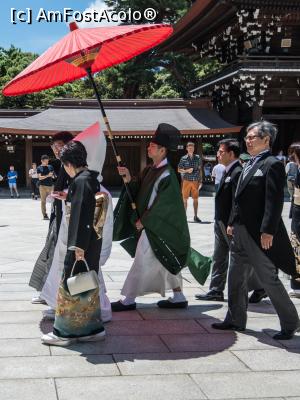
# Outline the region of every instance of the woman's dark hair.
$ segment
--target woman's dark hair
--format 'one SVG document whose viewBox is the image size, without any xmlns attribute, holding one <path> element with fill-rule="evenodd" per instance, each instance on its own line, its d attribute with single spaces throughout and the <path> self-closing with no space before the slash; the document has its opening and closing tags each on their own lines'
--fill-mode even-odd
<svg viewBox="0 0 300 400">
<path fill-rule="evenodd" d="M 288 150 L 289 157 L 291 158 L 296 156 L 297 161 L 300 162 L 300 142 L 295 142 L 291 144 Z"/>
<path fill-rule="evenodd" d="M 235 139 L 230 138 L 226 138 L 218 142 L 218 146 L 223 145 L 225 146 L 227 152 L 228 152 L 232 151 L 237 159 L 240 155 L 240 147 L 239 142 Z"/>
<path fill-rule="evenodd" d="M 52 138 L 52 143 L 53 143 L 57 141 L 61 141 L 66 144 L 72 140 L 73 139 L 73 135 L 70 132 L 66 131 L 59 131 L 61 132 L 57 132 Z"/>
<path fill-rule="evenodd" d="M 74 168 L 85 167 L 87 164 L 87 153 L 85 148 L 83 144 L 79 142 L 75 141 L 71 141 L 64 146 L 61 151 L 61 155 L 60 159 L 63 164 L 67 165 L 71 164 Z"/>
</svg>

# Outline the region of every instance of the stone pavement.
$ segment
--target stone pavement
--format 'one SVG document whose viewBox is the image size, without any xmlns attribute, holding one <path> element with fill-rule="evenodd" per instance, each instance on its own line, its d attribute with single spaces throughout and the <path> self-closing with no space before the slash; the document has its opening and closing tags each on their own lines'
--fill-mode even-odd
<svg viewBox="0 0 300 400">
<path fill-rule="evenodd" d="M 300 334 L 291 341 L 277 342 L 272 339 L 272 334 L 280 327 L 269 300 L 250 307 L 248 329 L 245 333 L 221 332 L 211 330 L 210 323 L 222 320 L 226 312 L 226 303 L 194 301 L 194 294 L 207 290 L 207 286 L 200 288 L 189 273 L 185 272 L 184 290 L 190 305 L 188 310 L 160 310 L 155 306 L 159 296 L 153 295 L 140 298 L 137 311 L 115 314 L 112 321 L 106 325 L 107 337 L 105 342 L 80 344 L 67 348 L 50 347 L 40 344 L 41 333 L 51 331 L 51 324 L 41 320 L 41 311 L 46 307 L 31 304 L 30 300 L 34 292 L 27 284 L 35 261 L 43 245 L 48 223 L 41 220 L 39 203 L 28 199 L 0 199 L 0 400 L 118 400 L 122 399 L 155 400 L 236 399 L 300 399 Z M 110 299 L 117 300 L 131 261 L 118 244 L 114 244 L 111 258 L 103 269 Z M 206 255 L 211 255 L 213 246 L 213 225 L 189 223 L 193 246 Z M 203 198 L 200 202 L 200 217 L 208 222 L 213 221 L 213 198 Z M 284 211 L 285 220 L 289 226 L 287 218 L 289 203 L 286 203 Z M 300 299 L 295 301 L 300 313 Z M 187 214 L 192 221 L 191 208 Z"/>
</svg>

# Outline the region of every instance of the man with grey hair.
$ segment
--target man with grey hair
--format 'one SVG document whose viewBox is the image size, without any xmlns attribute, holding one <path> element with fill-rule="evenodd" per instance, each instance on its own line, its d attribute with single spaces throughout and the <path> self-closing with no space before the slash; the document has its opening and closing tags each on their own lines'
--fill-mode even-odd
<svg viewBox="0 0 300 400">
<path fill-rule="evenodd" d="M 248 126 L 245 139 L 248 152 L 252 157 L 245 165 L 240 177 L 234 199 L 232 223 L 227 229 L 227 233 L 233 236 L 231 247 L 231 255 L 228 280 L 228 311 L 224 322 L 211 324 L 214 329 L 245 331 L 247 318 L 248 292 L 247 282 L 254 271 L 269 297 L 280 319 L 281 331 L 274 335 L 275 340 L 286 340 L 291 339 L 300 327 L 299 317 L 296 309 L 278 276 L 278 268 L 290 275 L 296 276 L 295 259 L 288 235 L 281 217 L 284 199 L 285 172 L 283 164 L 271 155 L 270 149 L 276 137 L 277 131 L 276 127 L 268 121 L 261 121 Z"/>
</svg>

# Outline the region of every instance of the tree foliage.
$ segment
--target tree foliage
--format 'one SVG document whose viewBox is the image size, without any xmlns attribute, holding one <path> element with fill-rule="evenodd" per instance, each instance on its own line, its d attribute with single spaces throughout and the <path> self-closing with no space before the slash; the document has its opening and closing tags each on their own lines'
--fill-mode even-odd
<svg viewBox="0 0 300 400">
<path fill-rule="evenodd" d="M 6 97 L 0 94 L 0 108 L 39 108 L 47 106 L 54 98 L 61 97 L 76 97 L 80 91 L 81 81 L 70 83 L 60 86 L 51 89 L 36 93 L 20 96 Z M 23 70 L 39 56 L 29 52 L 24 52 L 12 46 L 7 50 L 0 48 L 0 87 L 1 89 L 12 79 Z"/>
</svg>

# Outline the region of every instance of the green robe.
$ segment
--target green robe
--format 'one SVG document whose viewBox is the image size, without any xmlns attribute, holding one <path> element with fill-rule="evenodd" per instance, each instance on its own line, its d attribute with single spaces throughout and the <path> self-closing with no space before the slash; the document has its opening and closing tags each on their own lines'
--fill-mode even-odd
<svg viewBox="0 0 300 400">
<path fill-rule="evenodd" d="M 203 267 L 204 263 L 207 272 L 205 278 L 208 276 L 210 263 L 208 258 L 202 256 L 194 250 L 190 248 L 190 238 L 186 215 L 178 182 L 175 172 L 168 164 L 159 168 L 147 167 L 143 171 L 139 180 L 130 182 L 130 187 L 132 194 L 137 206 L 137 210 L 147 235 L 151 247 L 156 257 L 169 272 L 175 275 L 179 273 L 181 269 L 187 266 L 193 269 L 201 269 L 203 275 Z M 113 240 L 117 241 L 124 240 L 121 244 L 129 253 L 134 258 L 139 235 L 135 227 L 136 215 L 132 209 L 125 190 L 123 190 L 121 194 L 117 205 L 114 212 L 114 229 Z M 148 205 L 153 189 L 154 184 L 160 175 L 164 173 L 168 169 L 169 175 L 161 179 L 158 186 L 156 199 L 148 210 Z M 201 281 L 204 284 L 202 276 Z"/>
</svg>

